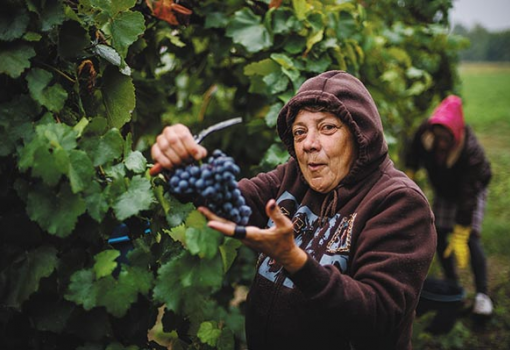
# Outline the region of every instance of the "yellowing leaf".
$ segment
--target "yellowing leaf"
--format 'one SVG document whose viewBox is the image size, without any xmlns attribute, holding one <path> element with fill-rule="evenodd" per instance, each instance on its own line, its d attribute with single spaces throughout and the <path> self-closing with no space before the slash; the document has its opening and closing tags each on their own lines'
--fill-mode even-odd
<svg viewBox="0 0 510 350">
<path fill-rule="evenodd" d="M 292 4 L 297 18 L 302 21 L 303 20 L 306 18 L 307 6 L 306 0 L 292 0 Z"/>
</svg>

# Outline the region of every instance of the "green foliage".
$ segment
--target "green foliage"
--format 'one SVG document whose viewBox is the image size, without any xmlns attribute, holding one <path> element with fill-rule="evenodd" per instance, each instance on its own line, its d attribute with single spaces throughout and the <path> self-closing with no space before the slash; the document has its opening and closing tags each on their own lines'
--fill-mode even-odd
<svg viewBox="0 0 510 350">
<path fill-rule="evenodd" d="M 196 131 L 212 123 L 234 116 L 242 116 L 246 127 L 235 127 L 208 138 L 206 147 L 222 149 L 237 160 L 246 176 L 271 167 L 286 160 L 287 154 L 275 140 L 274 128 L 278 111 L 306 79 L 328 69 L 344 69 L 358 76 L 367 84 L 379 106 L 389 141 L 404 139 L 408 129 L 436 99 L 455 89 L 454 67 L 459 41 L 447 34 L 447 11 L 452 1 L 409 2 L 379 1 L 332 1 L 292 0 L 271 7 L 268 1 L 251 2 L 210 0 L 185 2 L 193 13 L 188 19 L 176 16 L 179 25 L 169 24 L 154 14 L 144 1 L 79 0 L 7 0 L 0 15 L 0 166 L 1 180 L 0 329 L 18 328 L 6 340 L 8 346 L 28 349 L 70 347 L 81 349 L 126 349 L 147 348 L 147 330 L 153 327 L 159 309 L 164 305 L 163 328 L 175 349 L 233 349 L 244 339 L 241 309 L 229 305 L 234 287 L 248 282 L 254 261 L 237 242 L 209 229 L 191 202 L 184 204 L 169 194 L 163 177 L 149 178 L 149 147 L 165 123 L 183 122 Z M 126 223 L 128 242 L 116 243 L 108 240 Z M 393 143 L 392 154 L 398 155 L 398 142 Z M 237 147 L 240 139 L 251 147 Z M 250 265 L 240 267 L 236 260 Z"/>
<path fill-rule="evenodd" d="M 505 30 L 492 32 L 480 25 L 477 25 L 472 28 L 467 28 L 461 25 L 457 25 L 453 28 L 453 32 L 457 35 L 463 37 L 470 45 L 466 45 L 465 49 L 459 52 L 460 59 L 463 61 L 480 62 L 506 62 L 510 61 L 510 30 Z"/>
</svg>

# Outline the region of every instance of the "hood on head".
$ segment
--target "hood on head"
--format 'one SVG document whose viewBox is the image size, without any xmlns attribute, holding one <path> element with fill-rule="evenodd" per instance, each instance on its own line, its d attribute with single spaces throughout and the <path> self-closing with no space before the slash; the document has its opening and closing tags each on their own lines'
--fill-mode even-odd
<svg viewBox="0 0 510 350">
<path fill-rule="evenodd" d="M 454 95 L 450 95 L 442 101 L 438 107 L 434 111 L 429 119 L 429 125 L 442 125 L 452 132 L 456 146 L 460 143 L 464 133 L 465 124 L 463 115 L 462 102 L 461 98 Z"/>
<path fill-rule="evenodd" d="M 299 110 L 306 106 L 313 105 L 324 105 L 350 128 L 358 148 L 358 157 L 349 174 L 342 182 L 347 183 L 353 181 L 355 177 L 370 170 L 373 166 L 377 166 L 387 154 L 388 148 L 384 137 L 381 119 L 372 97 L 364 85 L 355 77 L 345 71 L 328 71 L 305 81 L 294 97 L 289 100 L 279 113 L 277 121 L 277 129 L 279 136 L 287 148 L 291 156 L 295 158 L 295 154 L 291 129 L 293 123 Z"/>
</svg>

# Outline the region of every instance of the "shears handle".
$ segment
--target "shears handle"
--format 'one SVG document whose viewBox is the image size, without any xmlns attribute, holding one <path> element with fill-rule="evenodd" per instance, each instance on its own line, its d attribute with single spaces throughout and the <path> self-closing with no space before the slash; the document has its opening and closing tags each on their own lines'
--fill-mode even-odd
<svg viewBox="0 0 510 350">
<path fill-rule="evenodd" d="M 194 136 L 195 141 L 200 144 L 206 136 L 214 132 L 242 122 L 242 117 L 236 117 L 238 118 L 233 118 L 220 122 L 209 127 L 200 132 L 198 135 Z M 151 176 L 155 176 L 159 174 L 163 169 L 160 163 L 156 163 L 150 168 L 149 173 Z"/>
</svg>

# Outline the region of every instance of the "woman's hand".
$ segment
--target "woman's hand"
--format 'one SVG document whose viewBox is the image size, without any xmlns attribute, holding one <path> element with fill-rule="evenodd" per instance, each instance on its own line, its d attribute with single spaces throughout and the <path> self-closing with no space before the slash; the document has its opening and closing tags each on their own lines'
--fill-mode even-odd
<svg viewBox="0 0 510 350">
<path fill-rule="evenodd" d="M 195 141 L 189 129 L 185 126 L 181 124 L 176 124 L 171 126 L 166 127 L 156 139 L 156 143 L 152 146 L 151 153 L 153 160 L 158 163 L 163 167 L 167 169 L 171 169 L 184 163 L 194 160 L 199 160 L 207 156 L 207 150 Z"/>
<path fill-rule="evenodd" d="M 271 199 L 266 206 L 266 213 L 273 221 L 275 225 L 267 229 L 263 229 L 253 226 L 246 227 L 246 237 L 241 241 L 249 247 L 265 254 L 277 261 L 291 274 L 303 267 L 307 260 L 307 254 L 295 243 L 293 225 L 290 219 L 285 216 L 276 204 L 275 200 Z M 236 224 L 219 217 L 205 207 L 198 207 L 199 211 L 209 220 L 208 226 L 228 236 L 233 236 Z"/>
</svg>

